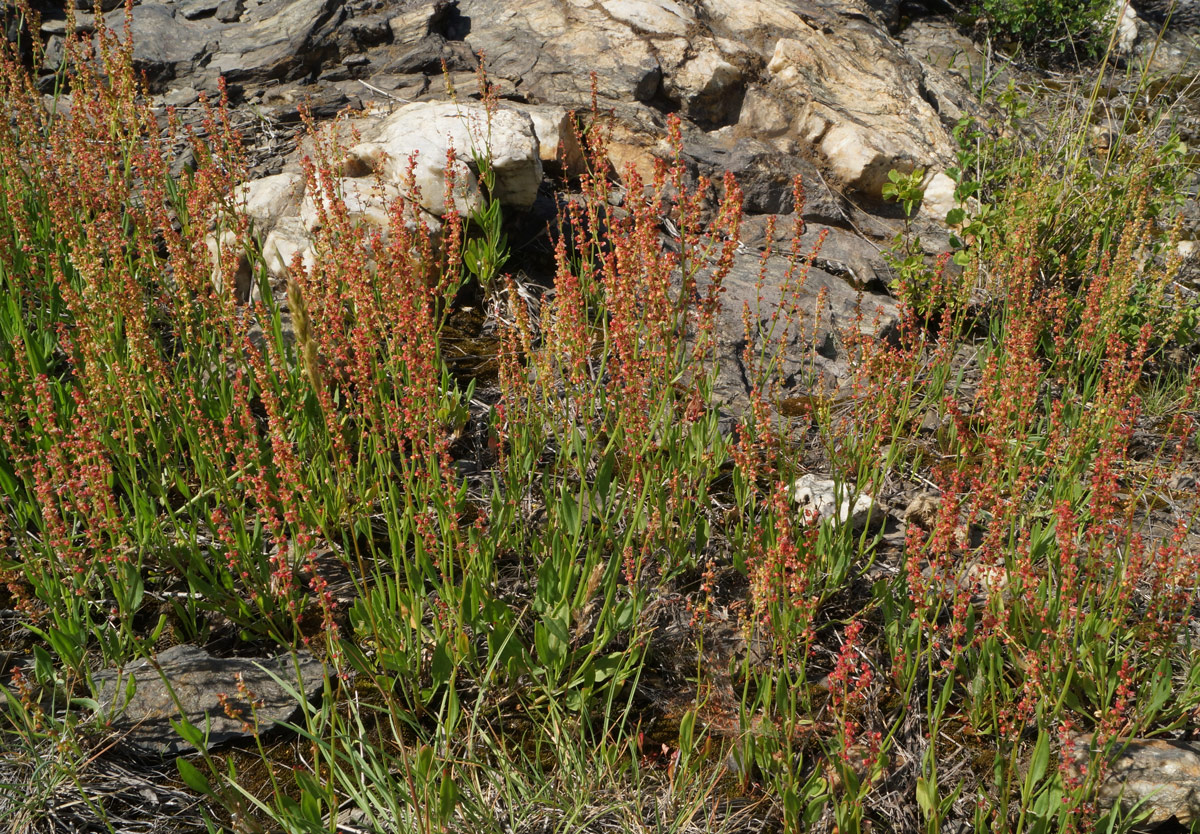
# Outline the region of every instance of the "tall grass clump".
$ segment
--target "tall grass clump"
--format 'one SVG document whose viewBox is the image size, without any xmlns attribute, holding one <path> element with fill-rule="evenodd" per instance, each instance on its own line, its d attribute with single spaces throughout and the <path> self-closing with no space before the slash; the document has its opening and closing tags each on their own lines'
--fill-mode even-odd
<svg viewBox="0 0 1200 834">
<path fill-rule="evenodd" d="M 301 698 L 302 680 L 282 677 L 301 707 L 283 729 L 245 714 L 253 738 L 236 750 L 206 750 L 202 726 L 176 725 L 201 750 L 155 771 L 163 802 L 194 801 L 177 828 L 250 831 L 740 830 L 769 821 L 789 831 L 927 830 L 958 824 L 1004 831 L 1129 830 L 1139 812 L 1096 801 L 1110 761 L 1132 737 L 1177 734 L 1200 706 L 1191 631 L 1196 602 L 1191 496 L 1164 490 L 1195 456 L 1195 371 L 1186 367 L 1165 397 L 1155 373 L 1193 341 L 1169 243 L 1170 149 L 1148 145 L 1098 166 L 1068 137 L 1060 157 L 1005 156 L 1006 178 L 973 188 L 994 155 L 960 159 L 960 252 L 928 262 L 910 245 L 899 274 L 900 326 L 871 338 L 856 320 L 842 337 L 853 375 L 841 392 L 815 391 L 803 426 L 781 418 L 776 368 L 789 331 L 814 326 L 800 300 L 814 253 L 791 246 L 778 317 L 744 309 L 750 396 L 736 421 L 714 406 L 723 283 L 739 255 L 742 198 L 735 181 L 690 183 L 678 120 L 669 121 L 669 155 L 647 180 L 608 168 L 603 112 L 576 116 L 590 167 L 571 187 L 552 233 L 552 283 L 501 272 L 510 258 L 498 202 L 460 217 L 450 182 L 440 226 L 398 198 L 384 226 L 357 224 L 339 190 L 345 149 L 315 125 L 304 180 L 319 214 L 311 253 L 274 282 L 236 198 L 247 168 L 224 101 L 207 103 L 203 131 L 187 131 L 169 111 L 165 128 L 132 67 L 130 42 L 101 29 L 97 39 L 69 39 L 57 97 L 48 108 L 12 45 L 0 52 L 0 437 L 1 599 L 20 625 L 0 687 L 0 807 L 29 830 L 129 829 L 132 800 L 112 768 L 116 710 L 99 700 L 94 674 L 187 641 L 227 654 L 315 653 L 327 670 L 318 698 Z M 927 493 L 902 523 L 881 503 L 862 528 L 796 511 L 793 479 L 818 464 L 846 499 Z M 466 373 L 453 361 L 471 297 L 483 298 L 495 375 Z M 197 167 L 173 177 L 171 148 L 191 144 Z M 469 154 L 488 189 L 485 125 Z M 1172 412 L 1146 409 L 1150 387 Z"/>
</svg>

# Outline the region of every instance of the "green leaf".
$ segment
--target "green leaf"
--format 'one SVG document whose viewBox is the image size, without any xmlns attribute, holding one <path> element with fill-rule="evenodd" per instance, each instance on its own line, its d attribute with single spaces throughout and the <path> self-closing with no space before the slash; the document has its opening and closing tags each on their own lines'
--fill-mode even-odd
<svg viewBox="0 0 1200 834">
<path fill-rule="evenodd" d="M 581 527 L 581 516 L 579 503 L 571 493 L 564 490 L 559 500 L 559 516 L 562 520 L 565 528 L 573 540 L 578 538 Z"/>
<path fill-rule="evenodd" d="M 456 784 L 450 774 L 445 774 L 442 776 L 439 793 L 439 818 L 443 821 L 448 821 L 453 813 L 457 803 L 458 793 Z"/>
<path fill-rule="evenodd" d="M 544 618 L 542 622 L 535 624 L 535 644 L 538 654 L 538 659 L 543 666 L 556 670 L 565 659 L 567 650 L 568 637 L 565 623 L 556 618 Z"/>
<path fill-rule="evenodd" d="M 212 788 L 207 778 L 189 761 L 182 757 L 177 757 L 175 761 L 181 780 L 190 788 L 198 793 L 208 796 L 212 796 Z"/>
<path fill-rule="evenodd" d="M 454 671 L 455 665 L 447 648 L 446 639 L 438 641 L 433 653 L 431 664 L 431 678 L 435 687 L 443 685 L 449 682 Z"/>
<path fill-rule="evenodd" d="M 1046 772 L 1050 757 L 1049 742 L 1049 734 L 1044 730 L 1040 730 L 1031 759 L 1026 781 L 1027 795 L 1032 792 L 1032 788 L 1042 779 Z"/>
<path fill-rule="evenodd" d="M 688 710 L 679 721 L 679 747 L 681 751 L 687 752 L 691 750 L 693 745 L 693 737 L 696 714 L 694 710 Z"/>
<path fill-rule="evenodd" d="M 33 648 L 35 660 L 34 667 L 35 677 L 38 682 L 42 684 L 52 683 L 55 679 L 55 665 L 50 655 L 45 648 L 36 644 Z"/>
<path fill-rule="evenodd" d="M 192 723 L 185 718 L 169 720 L 171 727 L 187 742 L 198 749 L 202 750 L 206 749 L 204 733 Z"/>
<path fill-rule="evenodd" d="M 427 785 L 431 779 L 434 756 L 434 752 L 432 747 L 428 745 L 423 745 L 418 751 L 415 763 L 414 769 L 417 776 L 421 782 Z"/>
<path fill-rule="evenodd" d="M 18 493 L 21 488 L 22 484 L 17 478 L 11 465 L 6 457 L 0 455 L 0 486 L 3 490 L 4 494 L 15 501 L 19 497 Z"/>
<path fill-rule="evenodd" d="M 608 497 L 613 475 L 615 468 L 615 454 L 611 451 L 605 455 L 598 468 L 595 483 L 596 492 L 603 501 L 607 504 Z"/>
<path fill-rule="evenodd" d="M 916 799 L 919 807 L 927 819 L 932 818 L 936 804 L 936 787 L 923 777 L 918 777 L 916 785 Z"/>
<path fill-rule="evenodd" d="M 1145 713 L 1149 717 L 1155 716 L 1160 709 L 1172 695 L 1172 685 L 1171 664 L 1167 658 L 1162 658 L 1155 671 L 1149 701 Z"/>
<path fill-rule="evenodd" d="M 965 211 L 960 207 L 956 207 L 947 212 L 946 219 L 947 226 L 956 226 L 962 223 L 966 217 Z"/>
</svg>

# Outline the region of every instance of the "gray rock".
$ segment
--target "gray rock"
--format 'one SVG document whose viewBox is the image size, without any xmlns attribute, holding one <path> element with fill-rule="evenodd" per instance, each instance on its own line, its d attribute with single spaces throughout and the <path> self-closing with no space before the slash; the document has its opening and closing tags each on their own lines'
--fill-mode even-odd
<svg viewBox="0 0 1200 834">
<path fill-rule="evenodd" d="M 124 4 L 124 0 L 99 0 L 99 3 L 101 12 L 108 12 L 118 8 Z M 95 0 L 74 0 L 74 5 L 77 10 L 91 12 L 94 10 L 97 4 Z"/>
<path fill-rule="evenodd" d="M 217 20 L 227 23 L 231 23 L 239 20 L 244 11 L 244 0 L 221 0 L 216 9 L 216 16 Z"/>
<path fill-rule="evenodd" d="M 827 218 L 839 216 L 840 198 L 823 185 L 813 164 L 799 155 L 785 153 L 740 129 L 709 133 L 689 130 L 684 148 L 685 154 L 696 162 L 699 172 L 719 183 L 726 171 L 733 173 L 743 193 L 743 207 L 748 214 L 789 214 L 794 211 L 793 182 L 798 175 L 805 184 L 806 196 L 805 216 Z"/>
<path fill-rule="evenodd" d="M 56 19 L 44 19 L 41 26 L 41 32 L 45 35 L 54 35 L 63 36 L 67 34 L 68 28 L 66 19 Z M 84 12 L 76 12 L 74 26 L 74 32 L 83 33 L 94 31 L 95 25 L 94 15 Z"/>
<path fill-rule="evenodd" d="M 1191 28 L 1200 27 L 1200 0 L 1138 0 L 1135 5 L 1136 10 L 1141 17 L 1160 23 L 1168 19 L 1174 28 Z"/>
<path fill-rule="evenodd" d="M 611 15 L 601 4 L 568 4 L 552 0 L 532 0 L 515 5 L 507 0 L 464 0 L 460 4 L 461 14 L 472 21 L 468 40 L 474 49 L 485 53 L 490 73 L 519 81 L 522 91 L 533 103 L 555 103 L 570 107 L 586 107 L 590 101 L 591 85 L 589 73 L 595 70 L 599 96 L 614 101 L 651 101 L 659 91 L 663 72 L 651 44 L 627 23 Z"/>
<path fill-rule="evenodd" d="M 452 42 L 437 34 L 431 34 L 415 43 L 394 61 L 386 66 L 386 72 L 403 74 L 416 73 L 435 74 L 441 72 L 443 67 L 449 72 L 474 71 L 479 61 L 466 44 L 459 42 Z"/>
<path fill-rule="evenodd" d="M 1096 798 L 1098 806 L 1105 811 L 1118 804 L 1127 811 L 1135 809 L 1141 814 L 1149 813 L 1141 825 L 1154 825 L 1167 822 L 1173 816 L 1183 827 L 1200 818 L 1200 749 L 1195 744 L 1157 739 L 1130 739 L 1123 744 L 1118 743 Z M 1073 750 L 1067 751 L 1074 774 L 1078 777 L 1093 755 L 1091 736 L 1080 736 L 1075 741 Z"/>
<path fill-rule="evenodd" d="M 114 730 L 121 735 L 120 746 L 132 754 L 149 757 L 178 755 L 196 749 L 173 730 L 169 722 L 180 718 L 180 709 L 188 721 L 203 731 L 207 725 L 209 747 L 252 736 L 255 719 L 260 733 L 291 717 L 300 704 L 272 678 L 272 674 L 310 699 L 322 689 L 324 665 L 307 652 L 268 659 L 216 658 L 195 646 L 179 645 L 157 655 L 156 664 L 144 659 L 127 665 L 123 670 L 108 669 L 95 674 L 96 698 Z M 244 687 L 258 706 L 253 707 L 239 691 L 236 675 L 240 674 Z M 135 688 L 131 697 L 127 694 L 131 680 Z M 227 710 L 240 713 L 240 717 L 229 717 Z"/>
<path fill-rule="evenodd" d="M 222 0 L 184 0 L 178 7 L 178 14 L 187 20 L 194 20 L 215 15 Z"/>
<path fill-rule="evenodd" d="M 292 79 L 319 66 L 325 61 L 336 57 L 336 51 L 323 37 L 342 20 L 342 5 L 332 0 L 268 0 L 247 11 L 239 23 L 222 27 L 217 34 L 218 43 L 208 68 L 224 75 L 228 80 L 249 85 L 260 84 L 271 79 Z"/>
<path fill-rule="evenodd" d="M 58 71 L 65 57 L 66 42 L 64 37 L 60 35 L 52 35 L 46 39 L 42 67 L 44 71 L 53 73 Z"/>
<path fill-rule="evenodd" d="M 146 73 L 151 84 L 157 86 L 178 76 L 189 74 L 194 70 L 205 53 L 210 35 L 203 26 L 192 26 L 176 18 L 174 7 L 163 5 L 147 5 L 134 6 L 129 24 L 133 42 L 133 59 L 135 68 Z M 105 16 L 106 27 L 115 32 L 121 32 L 125 24 L 125 9 L 121 8 Z"/>
<path fill-rule="evenodd" d="M 748 347 L 751 356 L 780 353 L 774 369 L 784 396 L 837 388 L 850 377 L 849 356 L 843 341 L 844 332 L 886 335 L 897 327 L 900 313 L 891 297 L 860 291 L 843 279 L 816 267 L 808 267 L 802 282 L 799 278 L 805 271 L 800 264 L 793 268 L 790 281 L 788 257 L 774 256 L 767 260 L 765 281 L 759 289 L 760 256 L 749 254 L 735 256 L 733 266 L 723 283 L 723 307 L 717 327 L 718 373 L 714 393 L 718 401 L 737 411 L 745 405 L 754 380 L 754 369 L 745 365 L 744 354 Z M 797 322 L 784 333 L 782 326 L 771 322 L 775 311 L 793 309 Z M 748 344 L 742 317 L 743 304 L 749 305 L 751 331 Z"/>
<path fill-rule="evenodd" d="M 197 90 L 189 86 L 185 86 L 170 90 L 162 96 L 161 100 L 163 104 L 179 108 L 192 106 L 197 103 L 199 96 Z"/>
</svg>

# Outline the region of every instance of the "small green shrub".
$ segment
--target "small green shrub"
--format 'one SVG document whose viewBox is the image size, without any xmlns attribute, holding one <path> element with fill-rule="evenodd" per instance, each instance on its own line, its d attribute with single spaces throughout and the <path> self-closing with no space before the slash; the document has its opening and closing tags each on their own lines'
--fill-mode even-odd
<svg viewBox="0 0 1200 834">
<path fill-rule="evenodd" d="M 1073 45 L 1094 53 L 1102 49 L 1100 24 L 1111 4 L 1110 0 L 979 0 L 974 10 L 985 17 L 995 32 L 1011 37 L 1024 46 L 1036 49 L 1052 48 L 1062 52 Z"/>
</svg>

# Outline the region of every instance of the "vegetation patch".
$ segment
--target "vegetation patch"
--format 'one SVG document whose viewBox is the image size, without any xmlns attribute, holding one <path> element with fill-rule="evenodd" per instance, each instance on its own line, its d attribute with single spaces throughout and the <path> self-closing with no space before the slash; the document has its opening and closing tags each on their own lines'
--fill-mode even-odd
<svg viewBox="0 0 1200 834">
<path fill-rule="evenodd" d="M 1198 403 L 1193 300 L 1179 283 L 1171 205 L 1183 160 L 1176 140 L 1117 143 L 1102 161 L 1068 128 L 1039 154 L 985 138 L 993 125 L 961 124 L 954 251 L 930 259 L 910 233 L 894 249 L 899 327 L 873 336 L 864 311 L 838 335 L 855 360 L 842 390 L 783 395 L 778 374 L 784 348 L 820 314 L 799 303 L 819 251 L 801 248 L 803 183 L 795 183 L 795 241 L 787 252 L 740 252 L 741 192 L 728 176 L 715 203 L 688 173 L 676 119 L 668 120 L 672 157 L 613 197 L 602 114 L 578 114 L 588 164 L 550 231 L 553 280 L 540 283 L 517 271 L 485 153 L 473 159 L 485 199 L 466 217 L 448 200 L 437 231 L 397 198 L 384 228 L 354 225 L 335 186 L 345 150 L 316 140 L 305 177 L 328 190 L 310 267 L 297 256 L 283 285 L 272 286 L 257 238 L 233 198 L 245 177 L 241 141 L 214 100 L 201 136 L 158 121 L 123 41 L 100 28 L 99 38 L 68 39 L 58 100 L 48 108 L 13 47 L 0 51 L 0 613 L 8 624 L 0 650 L 0 813 L 23 831 L 751 831 L 1132 830 L 1146 809 L 1100 799 L 1113 760 L 1131 739 L 1190 732 L 1200 707 L 1195 534 Z M 251 675 L 233 676 L 216 696 L 233 747 L 212 744 L 212 720 L 170 714 L 173 758 L 147 760 L 129 746 L 122 705 L 138 693 L 115 669 L 158 672 L 180 708 L 198 683 L 156 659 L 181 642 L 255 667 L 297 705 L 288 720 L 272 720 Z M 778 310 L 744 309 L 748 400 L 726 414 L 713 397 L 723 281 L 747 257 L 782 288 Z M 834 484 L 824 512 L 796 507 L 796 482 Z M 920 178 L 894 175 L 889 193 L 914 210 Z M 172 176 L 172 151 L 190 145 L 196 168 Z M 245 261 L 257 293 L 236 294 Z M 870 507 L 859 524 L 838 508 Z"/>
</svg>

